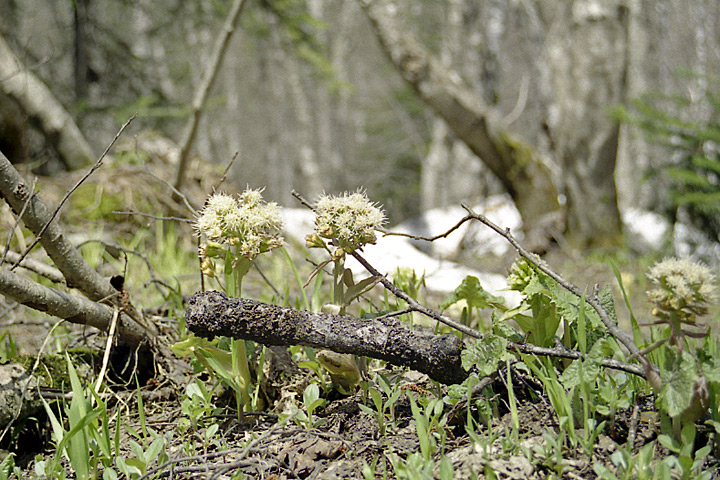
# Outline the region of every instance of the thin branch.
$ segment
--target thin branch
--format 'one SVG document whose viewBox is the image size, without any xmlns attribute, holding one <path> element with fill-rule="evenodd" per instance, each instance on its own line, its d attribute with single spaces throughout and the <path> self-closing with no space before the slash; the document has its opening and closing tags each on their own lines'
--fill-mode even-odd
<svg viewBox="0 0 720 480">
<path fill-rule="evenodd" d="M 19 266 L 44 277 L 55 283 L 65 284 L 65 278 L 59 270 L 51 266 L 31 258 L 26 258 L 20 262 L 20 254 L 12 251 L 8 251 L 6 257 L 9 262 L 19 262 Z"/>
<path fill-rule="evenodd" d="M 581 299 L 583 296 L 583 291 L 575 285 L 566 280 L 554 271 L 536 255 L 532 254 L 523 247 L 519 243 L 510 232 L 509 228 L 503 229 L 495 224 L 483 215 L 475 212 L 463 202 L 462 207 L 470 214 L 464 218 L 472 218 L 477 220 L 484 224 L 506 239 L 516 250 L 520 256 L 524 258 L 541 271 L 555 280 L 561 286 Z M 639 355 L 639 350 L 630 337 L 626 333 L 619 329 L 602 306 L 596 295 L 589 295 L 586 300 L 598 314 L 601 320 L 611 334 L 627 348 L 628 352 L 632 355 Z"/>
<path fill-rule="evenodd" d="M 198 216 L 198 212 L 191 204 L 187 196 L 183 193 L 170 182 L 165 179 L 160 177 L 154 173 L 149 171 L 143 172 L 149 175 L 163 183 L 168 186 L 176 197 L 181 199 L 193 216 Z"/>
<path fill-rule="evenodd" d="M 77 295 L 68 294 L 50 287 L 43 286 L 3 267 L 0 271 L 0 291 L 3 295 L 31 308 L 66 320 L 72 323 L 91 326 L 104 331 L 111 325 L 113 310 L 108 306 Z M 149 334 L 147 330 L 140 330 L 129 317 L 123 316 L 118 327 L 121 337 L 131 343 L 138 343 L 148 339 Z"/>
<path fill-rule="evenodd" d="M 292 191 L 291 189 L 291 195 L 297 199 L 302 205 L 313 211 L 316 209 L 299 193 L 293 189 Z"/>
<path fill-rule="evenodd" d="M 181 222 L 186 223 L 192 223 L 196 220 L 186 218 L 171 216 L 160 216 L 132 210 L 128 211 L 113 211 L 112 214 L 123 215 L 136 215 L 158 220 L 165 220 Z"/>
<path fill-rule="evenodd" d="M 218 182 L 214 185 L 212 190 L 215 191 L 220 188 L 221 185 L 226 181 L 228 173 L 235 162 L 239 155 L 239 152 L 235 152 L 235 153 L 229 162 L 224 171 L 221 177 Z"/>
<path fill-rule="evenodd" d="M 65 195 L 61 200 L 56 208 L 49 217 L 41 229 L 35 234 L 35 238 L 31 244 L 25 250 L 18 261 L 13 264 L 10 270 L 14 270 L 19 264 L 41 240 L 44 234 L 49 227 L 51 223 L 56 217 L 64 204 L 69 198 L 72 193 L 93 173 L 102 165 L 102 161 L 128 125 L 133 121 L 136 115 L 132 115 L 120 129 L 114 138 L 97 161 L 91 168 Z"/>
<path fill-rule="evenodd" d="M 36 195 L 35 190 L 36 185 L 37 177 L 35 177 L 31 186 L 30 190 L 33 192 L 31 196 L 29 196 L 23 205 L 21 211 L 16 217 L 15 222 L 13 226 L 9 231 L 8 237 L 3 253 L 2 258 L 0 258 L 0 265 L 4 264 L 8 254 L 13 235 L 16 230 L 17 229 L 23 215 L 34 195 Z"/>
<path fill-rule="evenodd" d="M 191 149 L 197 133 L 197 129 L 211 88 L 218 73 L 228 45 L 243 8 L 248 0 L 235 0 L 229 12 L 222 30 L 218 36 L 201 82 L 193 100 L 191 116 L 185 128 L 180 144 L 180 156 L 173 185 L 177 190 L 181 190 L 185 179 L 188 161 Z"/>
<path fill-rule="evenodd" d="M 482 333 L 458 322 L 436 311 L 424 306 L 408 295 L 375 268 L 356 251 L 350 253 L 366 270 L 374 276 L 378 276 L 382 285 L 397 297 L 405 301 L 408 305 L 412 309 L 453 328 L 471 337 L 479 339 L 483 337 Z"/>
<path fill-rule="evenodd" d="M 124 247 L 117 244 L 97 239 L 90 239 L 78 244 L 78 248 L 90 243 L 98 243 L 107 249 L 108 248 L 114 249 L 124 253 L 125 254 L 132 254 L 140 258 L 145 264 L 151 277 L 150 281 L 154 281 L 159 284 L 165 283 L 157 279 L 157 276 L 148 257 L 144 254 L 137 250 Z M 160 290 L 160 294 L 166 294 Z"/>
</svg>

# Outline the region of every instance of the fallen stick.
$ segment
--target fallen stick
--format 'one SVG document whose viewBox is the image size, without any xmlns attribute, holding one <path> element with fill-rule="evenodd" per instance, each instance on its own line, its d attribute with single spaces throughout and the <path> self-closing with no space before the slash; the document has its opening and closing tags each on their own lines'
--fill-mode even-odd
<svg viewBox="0 0 720 480">
<path fill-rule="evenodd" d="M 431 378 L 445 384 L 461 383 L 469 374 L 462 368 L 460 354 L 463 344 L 457 336 L 450 334 L 439 335 L 410 329 L 397 319 L 391 318 L 365 319 L 304 311 L 262 303 L 254 300 L 231 298 L 217 291 L 195 293 L 191 298 L 186 308 L 186 323 L 189 330 L 200 337 L 209 338 L 220 336 L 249 340 L 269 346 L 301 345 L 370 357 L 387 361 L 395 365 L 405 366 L 426 374 Z"/>
</svg>

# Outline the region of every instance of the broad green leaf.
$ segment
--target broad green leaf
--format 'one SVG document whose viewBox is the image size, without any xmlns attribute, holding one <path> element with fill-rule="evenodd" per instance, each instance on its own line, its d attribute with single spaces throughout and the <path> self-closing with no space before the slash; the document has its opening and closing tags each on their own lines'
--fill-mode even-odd
<svg viewBox="0 0 720 480">
<path fill-rule="evenodd" d="M 216 346 L 217 340 L 210 341 L 210 340 L 190 334 L 189 334 L 187 338 L 170 346 L 171 351 L 178 356 L 192 355 L 196 349 L 205 347 Z"/>
<path fill-rule="evenodd" d="M 3 460 L 0 464 L 0 480 L 7 480 L 10 476 L 11 472 L 13 471 L 15 466 L 14 462 L 15 454 L 10 452 Z"/>
<path fill-rule="evenodd" d="M 372 276 L 362 280 L 356 284 L 349 286 L 345 292 L 345 303 L 348 304 L 366 292 L 371 289 L 381 280 L 382 276 Z"/>
<path fill-rule="evenodd" d="M 509 355 L 506 350 L 507 344 L 507 340 L 496 335 L 491 334 L 487 334 L 463 350 L 461 354 L 462 365 L 465 370 L 469 370 L 473 367 L 477 368 L 479 376 L 483 377 L 494 373 L 497 369 L 498 362 L 502 361 Z"/>
<path fill-rule="evenodd" d="M 659 406 L 663 410 L 671 417 L 675 417 L 683 412 L 690 404 L 694 389 L 695 382 L 698 378 L 697 368 L 693 356 L 685 350 L 679 355 L 669 348 L 666 352 L 666 361 L 664 367 L 661 372 L 662 387 L 658 397 Z"/>
<path fill-rule="evenodd" d="M 720 357 L 716 356 L 707 356 L 707 358 L 701 358 L 701 369 L 706 378 L 709 384 L 714 384 L 716 387 L 720 386 Z"/>
<path fill-rule="evenodd" d="M 584 381 L 592 381 L 599 376 L 602 368 L 600 361 L 604 358 L 611 357 L 613 353 L 612 347 L 606 339 L 599 339 L 593 346 L 584 360 L 580 359 L 574 360 L 564 371 L 560 377 L 560 381 L 564 386 L 568 390 L 579 385 Z"/>
</svg>

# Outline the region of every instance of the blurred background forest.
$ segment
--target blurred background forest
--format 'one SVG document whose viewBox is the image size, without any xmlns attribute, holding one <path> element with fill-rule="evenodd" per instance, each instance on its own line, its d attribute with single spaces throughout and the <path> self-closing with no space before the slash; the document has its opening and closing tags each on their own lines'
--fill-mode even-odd
<svg viewBox="0 0 720 480">
<path fill-rule="evenodd" d="M 296 207 L 290 193 L 293 187 L 312 200 L 319 193 L 366 188 L 370 198 L 385 205 L 392 225 L 431 208 L 479 200 L 491 194 L 510 193 L 526 222 L 538 222 L 545 213 L 563 212 L 559 224 L 579 246 L 616 245 L 621 241 L 621 213 L 632 207 L 676 215 L 670 175 L 651 175 L 699 154 L 711 160 L 699 175 L 717 191 L 717 133 L 695 141 L 718 117 L 714 102 L 720 63 L 720 3 L 713 0 L 605 0 L 601 1 L 489 0 L 360 1 L 356 0 L 248 0 L 221 64 L 199 124 L 194 161 L 225 164 L 237 153 L 230 176 L 236 186 L 265 187 L 265 198 Z M 40 78 L 73 118 L 97 157 L 131 114 L 139 113 L 125 137 L 151 130 L 179 143 L 216 39 L 231 8 L 231 1 L 125 0 L 0 0 L 0 33 L 17 59 L 0 82 L 28 71 Z M 53 155 L 24 106 L 5 91 L 0 98 L 2 124 L 24 124 L 27 138 L 26 160 L 39 172 L 54 173 Z M 702 206 L 710 235 L 717 231 L 717 192 L 712 203 Z M 649 93 L 653 102 L 618 108 Z M 684 144 L 674 127 L 693 134 L 694 141 Z"/>
</svg>

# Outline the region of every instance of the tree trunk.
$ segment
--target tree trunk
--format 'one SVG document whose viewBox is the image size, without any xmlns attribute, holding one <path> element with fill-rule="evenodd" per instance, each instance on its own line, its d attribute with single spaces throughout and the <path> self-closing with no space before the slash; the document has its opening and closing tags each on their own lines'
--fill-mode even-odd
<svg viewBox="0 0 720 480">
<path fill-rule="evenodd" d="M 576 246 L 608 246 L 620 244 L 621 226 L 614 175 L 617 156 L 620 125 L 610 117 L 607 108 L 623 101 L 625 96 L 628 55 L 628 31 L 629 17 L 627 8 L 618 1 L 595 2 L 577 1 L 557 6 L 551 18 L 559 19 L 549 33 L 546 42 L 547 61 L 541 62 L 543 73 L 549 76 L 554 98 L 548 123 L 556 157 L 562 165 L 565 195 L 567 200 L 566 227 L 568 239 Z"/>
<path fill-rule="evenodd" d="M 560 208 L 556 189 L 549 170 L 533 147 L 505 131 L 500 124 L 499 115 L 491 109 L 453 72 L 446 68 L 400 26 L 395 14 L 397 7 L 388 0 L 364 0 L 362 4 L 388 57 L 405 80 L 436 113 L 444 119 L 450 129 L 475 153 L 500 181 L 514 201 L 523 218 L 526 230 L 532 231 L 547 214 L 555 212 Z"/>
<path fill-rule="evenodd" d="M 22 65 L 2 36 L 0 36 L 0 90 L 20 104 L 31 120 L 41 131 L 56 151 L 67 168 L 73 170 L 94 162 L 95 157 L 90 146 L 69 114 L 40 79 Z"/>
</svg>

